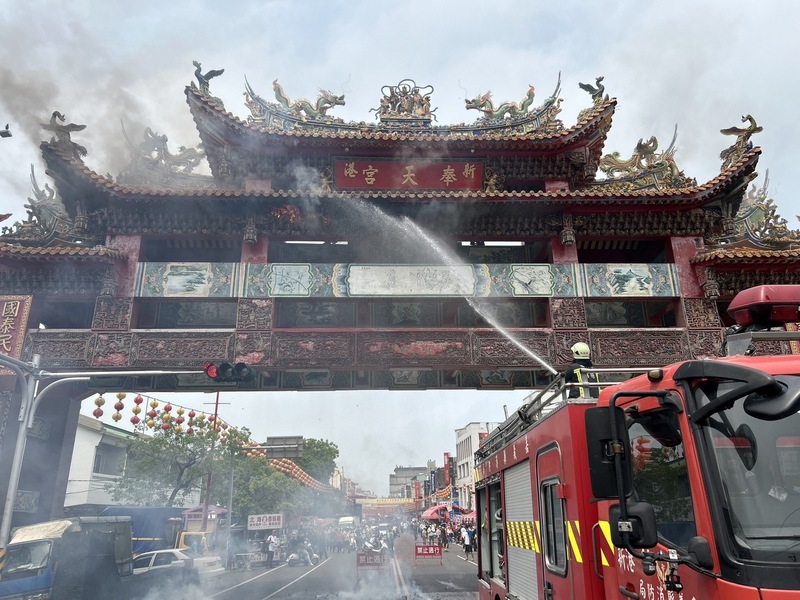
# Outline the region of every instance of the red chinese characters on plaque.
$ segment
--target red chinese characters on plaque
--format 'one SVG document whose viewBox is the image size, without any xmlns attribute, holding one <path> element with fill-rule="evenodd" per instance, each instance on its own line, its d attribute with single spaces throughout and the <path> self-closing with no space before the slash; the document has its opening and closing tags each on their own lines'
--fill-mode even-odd
<svg viewBox="0 0 800 600">
<path fill-rule="evenodd" d="M 461 160 L 447 161 L 416 161 L 372 160 L 366 159 L 348 160 L 336 159 L 335 164 L 335 187 L 340 190 L 401 190 L 410 191 L 433 190 L 482 190 L 484 169 L 482 163 Z"/>
<path fill-rule="evenodd" d="M 0 354 L 17 359 L 21 357 L 22 349 L 30 311 L 32 296 L 0 296 Z M 0 368 L 0 375 L 10 375 L 15 373 L 10 369 Z"/>
</svg>

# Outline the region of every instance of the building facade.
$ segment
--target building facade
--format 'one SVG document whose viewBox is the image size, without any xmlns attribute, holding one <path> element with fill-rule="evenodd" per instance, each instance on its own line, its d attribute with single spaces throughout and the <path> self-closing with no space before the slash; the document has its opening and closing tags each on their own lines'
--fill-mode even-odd
<svg viewBox="0 0 800 600">
<path fill-rule="evenodd" d="M 116 504 L 106 489 L 107 484 L 112 483 L 124 474 L 127 457 L 127 446 L 134 433 L 109 425 L 91 417 L 79 415 L 70 467 L 64 506 L 72 511 Z"/>
<path fill-rule="evenodd" d="M 458 492 L 459 501 L 461 506 L 470 511 L 474 509 L 475 505 L 474 497 L 475 485 L 474 469 L 475 465 L 474 453 L 480 446 L 482 440 L 498 426 L 498 422 L 472 422 L 456 430 L 456 480 L 454 484 Z"/>
<path fill-rule="evenodd" d="M 45 128 L 52 137 L 40 145 L 53 185 L 34 182 L 28 220 L 3 228 L 0 238 L 0 296 L 8 331 L 3 343 L 10 356 L 28 361 L 37 354 L 47 372 L 90 371 L 118 376 L 60 387 L 43 402 L 37 417 L 48 436 L 27 448 L 14 515 L 15 524 L 46 519 L 62 510 L 78 402 L 97 390 L 187 391 L 217 389 L 199 370 L 206 361 L 246 362 L 258 372 L 252 381 L 225 385 L 226 389 L 288 390 L 536 388 L 571 361 L 570 346 L 578 340 L 589 344 L 597 367 L 657 365 L 683 358 L 721 355 L 727 301 L 741 288 L 760 283 L 798 283 L 800 235 L 789 230 L 765 201 L 749 204 L 747 192 L 761 152 L 750 140 L 760 129 L 752 117 L 723 133 L 735 136 L 716 177 L 700 184 L 677 168 L 674 142 L 661 151 L 655 138 L 639 141 L 629 159 L 603 148 L 617 104 L 598 83 L 571 125 L 561 121 L 561 83 L 537 106 L 532 86 L 521 102 L 495 103 L 488 92 L 465 103 L 470 123 L 437 125 L 431 107 L 433 87 L 409 79 L 383 86 L 376 106 L 377 122 L 345 122 L 332 114 L 346 99 L 323 91 L 315 103 L 291 99 L 276 80 L 273 103 L 246 86 L 247 117 L 236 117 L 209 91 L 209 81 L 190 82 L 184 93 L 204 149 L 170 150 L 166 137 L 146 128 L 139 143 L 127 138 L 132 163 L 115 178 L 95 165 L 77 140 L 80 128 L 55 111 Z M 0 452 L 13 456 L 20 398 L 13 375 L 2 377 Z M 126 375 L 147 369 L 188 370 L 195 373 Z M 38 459 L 62 456 L 56 477 Z M 11 466 L 0 463 L 0 492 L 6 492 Z M 208 161 L 210 177 L 193 173 L 202 160 Z"/>
</svg>

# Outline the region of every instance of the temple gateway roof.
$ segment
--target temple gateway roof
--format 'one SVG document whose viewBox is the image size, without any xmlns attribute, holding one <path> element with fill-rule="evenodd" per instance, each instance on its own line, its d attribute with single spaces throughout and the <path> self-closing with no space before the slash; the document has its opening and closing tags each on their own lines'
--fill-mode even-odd
<svg viewBox="0 0 800 600">
<path fill-rule="evenodd" d="M 565 211 L 579 215 L 606 211 L 703 209 L 721 222 L 717 232 L 707 235 L 709 245 L 693 262 L 705 265 L 754 258 L 786 261 L 793 258 L 799 234 L 790 230 L 764 198 L 755 202 L 746 195 L 747 186 L 754 177 L 760 151 L 750 138 L 762 130 L 750 114 L 741 119 L 746 126 L 725 128 L 720 132 L 736 139 L 723 153 L 720 173 L 704 184 L 685 174 L 676 163 L 677 126 L 671 142 L 663 148 L 654 136 L 637 141 L 629 158 L 617 152 L 603 153 L 618 100 L 606 95 L 602 76 L 578 86 L 589 94 L 587 104 L 570 127 L 562 121 L 561 77 L 550 94 L 539 100 L 535 85 L 521 86 L 519 99 L 500 101 L 487 92 L 465 101 L 465 114 L 475 117 L 470 123 L 438 124 L 434 89 L 429 83 L 406 79 L 382 87 L 367 121 L 345 121 L 334 114 L 347 98 L 322 89 L 314 101 L 293 97 L 274 79 L 269 101 L 245 81 L 244 104 L 250 114 L 242 118 L 231 113 L 211 92 L 214 78 L 223 75 L 221 68 L 204 72 L 197 62 L 194 80 L 184 90 L 203 146 L 170 150 L 167 136 L 147 127 L 139 143 L 122 130 L 132 160 L 116 177 L 99 173 L 86 165 L 87 150 L 72 138 L 87 127 L 69 122 L 58 110 L 41 126 L 53 136 L 40 147 L 56 186 L 40 188 L 32 171 L 33 192 L 27 221 L 2 228 L 0 256 L 88 256 L 116 260 L 116 253 L 102 251 L 109 215 L 120 211 L 122 199 L 129 206 L 166 202 L 176 211 L 181 203 L 240 203 L 243 211 L 261 201 L 269 213 L 308 199 L 359 198 L 404 203 L 452 202 L 475 207 L 485 203 L 536 206 L 542 218 Z M 22 251 L 18 247 L 52 247 L 73 248 L 59 253 Z M 211 176 L 195 172 L 207 161 Z"/>
</svg>

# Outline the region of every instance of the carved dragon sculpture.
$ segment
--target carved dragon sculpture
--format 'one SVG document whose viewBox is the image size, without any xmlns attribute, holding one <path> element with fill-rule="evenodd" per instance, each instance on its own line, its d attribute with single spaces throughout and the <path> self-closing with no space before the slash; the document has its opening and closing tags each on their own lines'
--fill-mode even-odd
<svg viewBox="0 0 800 600">
<path fill-rule="evenodd" d="M 653 164 L 655 157 L 655 153 L 658 147 L 658 142 L 654 135 L 646 142 L 640 138 L 631 157 L 626 160 L 619 159 L 620 155 L 617 151 L 603 157 L 599 164 L 599 169 L 609 177 L 627 176 L 642 170 L 646 169 Z"/>
<path fill-rule="evenodd" d="M 485 119 L 493 119 L 504 118 L 507 116 L 514 117 L 519 115 L 526 114 L 533 103 L 535 94 L 535 88 L 531 85 L 528 90 L 524 99 L 520 103 L 514 102 L 504 102 L 495 108 L 490 91 L 471 100 L 465 100 L 467 110 L 475 109 L 483 113 Z"/>
<path fill-rule="evenodd" d="M 276 99 L 286 109 L 300 115 L 304 113 L 306 117 L 315 118 L 326 116 L 328 110 L 336 106 L 341 106 L 345 105 L 344 95 L 336 95 L 329 91 L 320 89 L 320 95 L 313 106 L 308 100 L 301 98 L 292 102 L 285 93 L 277 79 L 273 81 L 273 87 Z"/>
</svg>

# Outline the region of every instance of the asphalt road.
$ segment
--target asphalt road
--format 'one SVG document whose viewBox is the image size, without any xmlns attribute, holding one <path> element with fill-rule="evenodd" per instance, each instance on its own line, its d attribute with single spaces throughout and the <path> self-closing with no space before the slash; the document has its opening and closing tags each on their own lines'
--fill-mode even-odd
<svg viewBox="0 0 800 600">
<path fill-rule="evenodd" d="M 443 552 L 441 563 L 438 557 L 414 559 L 414 539 L 406 535 L 395 541 L 395 556 L 389 558 L 381 568 L 358 568 L 356 553 L 333 553 L 313 567 L 280 565 L 268 570 L 264 567 L 254 567 L 250 570 L 227 571 L 203 580 L 201 586 L 164 589 L 163 599 L 210 600 L 410 600 L 477 600 L 477 567 L 474 561 L 466 561 L 462 550 L 454 545 L 449 552 Z M 162 596 L 149 594 L 146 600 L 162 600 Z"/>
</svg>

